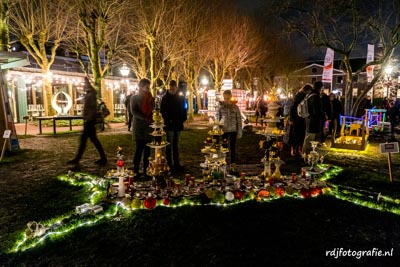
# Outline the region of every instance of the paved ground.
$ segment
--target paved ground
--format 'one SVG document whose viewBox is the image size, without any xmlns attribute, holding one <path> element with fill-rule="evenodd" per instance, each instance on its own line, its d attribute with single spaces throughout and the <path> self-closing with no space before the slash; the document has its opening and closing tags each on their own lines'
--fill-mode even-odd
<svg viewBox="0 0 400 267">
<path fill-rule="evenodd" d="M 17 135 L 39 135 L 39 127 L 31 122 L 26 123 L 28 124 L 22 123 L 17 123 L 15 124 Z M 126 123 L 109 123 L 106 127 L 106 132 L 128 132 Z M 196 117 L 193 122 L 187 123 L 186 127 L 195 128 L 207 128 L 208 121 L 202 117 Z M 48 134 L 53 132 L 53 126 L 42 126 L 42 134 Z M 57 133 L 69 131 L 69 126 L 64 127 L 57 127 L 56 129 Z M 78 131 L 82 130 L 83 126 L 72 126 L 72 131 Z"/>
</svg>

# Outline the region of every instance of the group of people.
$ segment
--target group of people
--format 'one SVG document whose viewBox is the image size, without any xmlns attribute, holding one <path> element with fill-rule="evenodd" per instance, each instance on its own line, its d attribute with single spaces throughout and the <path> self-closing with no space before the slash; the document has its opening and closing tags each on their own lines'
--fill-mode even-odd
<svg viewBox="0 0 400 267">
<path fill-rule="evenodd" d="M 288 114 L 288 143 L 291 148 L 291 156 L 307 154 L 311 151 L 310 141 L 325 142 L 326 136 L 331 134 L 339 128 L 342 109 L 341 104 L 334 94 L 326 95 L 324 91 L 322 82 L 316 81 L 314 85 L 306 84 L 297 93 L 291 103 Z M 152 114 L 155 107 L 155 100 L 150 91 L 150 79 L 141 79 L 138 84 L 139 90 L 137 95 L 129 95 L 126 105 L 129 113 L 128 130 L 133 129 L 133 137 L 136 144 L 136 148 L 133 159 L 133 169 L 135 174 L 139 174 L 142 165 L 144 176 L 149 165 L 150 147 L 146 145 L 153 140 L 151 135 L 153 119 Z M 184 123 L 187 119 L 187 114 L 184 103 L 184 98 L 178 92 L 178 86 L 176 80 L 171 80 L 167 92 L 162 98 L 160 104 L 160 112 L 163 118 L 168 145 L 166 149 L 166 160 L 172 172 L 181 172 L 185 168 L 181 165 L 179 151 L 179 142 Z M 96 91 L 86 78 L 85 83 L 86 96 L 85 94 L 83 114 L 84 128 L 80 140 L 78 151 L 74 159 L 67 162 L 71 164 L 78 164 L 86 147 L 87 139 L 91 139 L 101 158 L 94 163 L 102 165 L 107 164 L 107 157 L 101 144 L 96 135 L 96 116 L 97 108 Z M 228 140 L 230 153 L 228 158 L 231 173 L 236 171 L 236 140 L 242 137 L 242 118 L 241 113 L 237 105 L 231 101 L 232 95 L 231 90 L 225 90 L 217 112 L 219 118 L 224 118 L 223 132 L 222 138 Z M 307 96 L 308 110 L 310 115 L 306 118 L 299 117 L 296 106 Z M 257 109 L 260 117 L 265 116 L 266 110 L 265 103 L 259 98 Z"/>
<path fill-rule="evenodd" d="M 311 151 L 311 141 L 317 141 L 321 143 L 325 143 L 327 135 L 334 134 L 340 126 L 340 116 L 342 112 L 342 106 L 340 102 L 332 92 L 329 96 L 323 91 L 323 83 L 317 80 L 314 85 L 308 84 L 304 85 L 295 95 L 290 107 L 288 117 L 288 143 L 291 147 L 291 156 L 307 154 Z M 306 98 L 308 108 L 309 116 L 305 118 L 299 117 L 297 110 L 299 103 Z"/>
<path fill-rule="evenodd" d="M 156 102 L 150 91 L 151 81 L 144 78 L 139 81 L 138 86 L 138 94 L 134 95 L 130 94 L 125 102 L 128 112 L 128 130 L 132 129 L 136 147 L 133 159 L 133 170 L 136 175 L 139 175 L 141 165 L 143 168 L 142 174 L 146 176 L 146 171 L 149 165 L 150 147 L 146 145 L 152 141 L 152 130 L 151 125 L 153 122 L 153 112 Z M 169 144 L 166 148 L 166 160 L 172 172 L 182 172 L 184 168 L 180 161 L 179 144 L 181 133 L 184 128 L 184 123 L 187 119 L 187 114 L 184 102 L 184 97 L 178 93 L 178 83 L 174 80 L 170 80 L 167 92 L 162 98 L 159 107 L 163 120 L 167 141 Z M 78 164 L 86 147 L 88 137 L 99 152 L 100 158 L 95 163 L 101 165 L 107 164 L 107 158 L 103 148 L 96 135 L 96 111 L 97 113 L 96 91 L 86 77 L 85 82 L 85 88 L 86 92 L 83 112 L 84 128 L 80 138 L 80 144 L 75 158 L 67 162 L 69 164 Z M 224 100 L 220 102 L 220 107 L 217 111 L 220 118 L 224 118 L 225 123 L 223 127 L 224 135 L 221 137 L 229 141 L 231 171 L 236 171 L 236 139 L 240 138 L 242 134 L 242 122 L 240 110 L 237 105 L 231 102 L 232 94 L 230 90 L 226 90 L 223 94 Z"/>
</svg>

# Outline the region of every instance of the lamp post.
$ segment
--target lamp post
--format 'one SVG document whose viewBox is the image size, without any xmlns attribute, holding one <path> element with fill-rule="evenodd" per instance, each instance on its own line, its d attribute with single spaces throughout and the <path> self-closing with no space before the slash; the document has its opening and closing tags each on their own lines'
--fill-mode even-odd
<svg viewBox="0 0 400 267">
<path fill-rule="evenodd" d="M 206 103 L 205 105 L 206 101 L 205 98 L 207 86 L 209 81 L 208 81 L 207 77 L 204 76 L 201 81 L 201 83 L 204 87 L 203 94 L 203 100 L 202 107 L 203 105 L 202 109 L 206 109 Z"/>
<path fill-rule="evenodd" d="M 387 96 L 389 99 L 390 95 L 390 90 L 391 78 L 391 74 L 393 70 L 393 67 L 389 65 L 388 65 L 385 69 L 387 84 L 386 82 L 387 88 Z"/>
</svg>

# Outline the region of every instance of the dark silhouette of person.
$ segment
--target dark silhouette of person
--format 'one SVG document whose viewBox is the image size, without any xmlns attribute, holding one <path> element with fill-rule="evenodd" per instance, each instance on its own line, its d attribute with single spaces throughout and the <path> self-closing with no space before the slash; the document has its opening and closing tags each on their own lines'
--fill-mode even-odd
<svg viewBox="0 0 400 267">
<path fill-rule="evenodd" d="M 258 122 L 258 117 L 262 118 L 261 119 L 261 126 L 263 126 L 263 120 L 266 116 L 267 109 L 266 104 L 262 97 L 260 95 L 257 99 L 256 106 L 256 113 L 255 111 L 256 119 L 256 127 Z"/>
<path fill-rule="evenodd" d="M 144 78 L 140 80 L 138 85 L 139 89 L 139 93 L 131 97 L 130 104 L 130 109 L 133 116 L 133 123 L 134 125 L 133 136 L 136 143 L 136 149 L 134 154 L 133 163 L 133 169 L 136 176 L 140 175 L 139 174 L 140 164 L 143 154 L 143 173 L 146 177 L 146 170 L 149 165 L 150 147 L 146 144 L 152 141 L 152 136 L 150 135 L 153 130 L 150 126 L 153 122 L 152 118 L 152 114 L 154 105 L 154 99 L 150 91 L 150 80 Z"/>
<path fill-rule="evenodd" d="M 329 96 L 325 93 L 323 89 L 324 87 L 322 82 L 320 81 L 316 81 L 313 86 L 315 91 L 320 97 L 320 103 L 321 113 L 320 117 L 321 121 L 320 122 L 320 126 L 319 141 L 323 144 L 326 140 L 327 133 L 325 131 L 325 125 L 326 121 L 328 121 L 327 111 L 330 105 L 330 101 Z"/>
<path fill-rule="evenodd" d="M 128 131 L 130 131 L 132 126 L 132 121 L 133 115 L 130 109 L 130 100 L 133 94 L 133 93 L 131 90 L 130 92 L 126 97 L 124 103 L 127 115 L 128 122 Z"/>
<path fill-rule="evenodd" d="M 176 80 L 171 80 L 169 84 L 169 89 L 163 97 L 161 103 L 160 107 L 160 111 L 164 121 L 167 140 L 169 144 L 166 148 L 166 159 L 168 164 L 173 172 L 176 171 L 176 172 L 183 171 L 184 167 L 180 164 L 179 149 L 178 147 L 180 138 L 181 132 L 184 128 L 184 123 L 187 119 L 187 114 L 184 103 L 184 97 L 178 94 L 178 89 Z"/>
<path fill-rule="evenodd" d="M 329 123 L 329 129 L 328 134 L 336 134 L 337 130 L 340 129 L 340 114 L 341 116 L 343 110 L 341 102 L 337 99 L 335 94 L 334 93 L 330 93 L 329 98 L 330 100 L 329 105 L 326 111 L 326 115 L 327 115 Z"/>
<path fill-rule="evenodd" d="M 304 93 L 306 93 L 306 98 L 310 94 L 312 95 L 307 99 L 308 107 L 309 117 L 305 118 L 305 124 L 306 128 L 304 141 L 303 146 L 303 155 L 310 153 L 311 149 L 311 141 L 320 141 L 321 126 L 322 108 L 321 110 L 320 91 L 313 89 L 312 85 L 306 84 L 303 88 Z"/>
<path fill-rule="evenodd" d="M 96 130 L 96 122 L 97 104 L 96 91 L 90 83 L 89 79 L 85 76 L 85 82 L 84 89 L 86 93 L 84 100 L 83 114 L 82 114 L 84 122 L 83 131 L 80 138 L 80 142 L 77 154 L 76 154 L 75 158 L 67 162 L 69 164 L 78 164 L 85 150 L 88 137 L 99 153 L 100 157 L 95 163 L 99 165 L 103 165 L 107 164 L 107 158 L 102 146 L 100 142 L 97 137 Z"/>
<path fill-rule="evenodd" d="M 390 101 L 388 104 L 388 108 L 386 113 L 388 121 L 390 122 L 390 130 L 391 136 L 394 140 L 395 134 L 395 128 L 397 125 L 397 120 L 398 122 L 400 112 L 399 111 L 395 106 L 395 101 Z"/>
<path fill-rule="evenodd" d="M 297 154 L 303 156 L 302 152 L 305 135 L 305 122 L 304 118 L 298 116 L 297 107 L 307 94 L 303 91 L 302 87 L 296 94 L 293 101 L 289 111 L 288 123 L 289 125 L 289 136 L 288 143 L 291 148 L 291 156 L 295 156 Z"/>
</svg>

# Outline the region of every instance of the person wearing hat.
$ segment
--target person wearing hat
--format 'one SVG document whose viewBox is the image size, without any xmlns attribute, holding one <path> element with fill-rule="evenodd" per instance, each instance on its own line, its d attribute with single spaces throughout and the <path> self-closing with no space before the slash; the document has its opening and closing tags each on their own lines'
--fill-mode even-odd
<svg viewBox="0 0 400 267">
<path fill-rule="evenodd" d="M 224 133 L 221 139 L 225 139 L 229 141 L 230 162 L 230 173 L 237 173 L 236 166 L 236 139 L 241 138 L 242 134 L 242 118 L 241 113 L 237 105 L 232 102 L 232 94 L 231 90 L 225 90 L 223 93 L 223 101 L 219 103 L 221 104 L 217 112 L 218 118 L 223 119 L 224 123 L 222 127 Z"/>
<path fill-rule="evenodd" d="M 167 136 L 167 141 L 169 144 L 166 148 L 166 157 L 167 163 L 170 167 L 173 172 L 179 172 L 184 170 L 184 168 L 180 162 L 179 147 L 179 143 L 181 132 L 184 128 L 184 123 L 187 119 L 187 112 L 185 108 L 184 101 L 184 96 L 178 94 L 178 88 L 177 83 L 174 79 L 169 82 L 169 88 L 166 93 L 163 97 L 161 101 L 160 111 L 164 121 L 166 134 Z"/>
<path fill-rule="evenodd" d="M 80 138 L 80 144 L 75 158 L 67 162 L 69 164 L 78 164 L 84 152 L 86 147 L 88 137 L 98 151 L 100 155 L 100 159 L 95 162 L 96 164 L 103 165 L 107 165 L 107 158 L 102 146 L 100 142 L 97 137 L 96 130 L 96 120 L 97 106 L 96 91 L 90 83 L 89 79 L 85 76 L 85 82 L 84 89 L 86 93 L 84 100 L 83 114 L 82 114 L 84 122 L 83 132 Z"/>
</svg>

